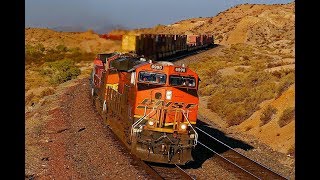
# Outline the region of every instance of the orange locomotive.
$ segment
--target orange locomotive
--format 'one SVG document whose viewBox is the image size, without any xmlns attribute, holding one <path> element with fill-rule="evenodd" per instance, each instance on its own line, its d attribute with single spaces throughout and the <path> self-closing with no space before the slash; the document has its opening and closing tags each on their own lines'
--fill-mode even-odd
<svg viewBox="0 0 320 180">
<path fill-rule="evenodd" d="M 191 151 L 196 145 L 198 136 L 193 127 L 196 123 L 198 106 L 198 96 L 197 92 L 199 79 L 197 74 L 187 67 L 174 65 L 170 62 L 161 61 L 155 62 L 130 54 L 115 54 L 99 54 L 94 61 L 94 67 L 91 79 L 92 95 L 95 104 L 99 112 L 118 137 L 130 148 L 132 153 L 143 160 L 147 161 L 174 164 L 183 164 L 192 160 Z"/>
</svg>

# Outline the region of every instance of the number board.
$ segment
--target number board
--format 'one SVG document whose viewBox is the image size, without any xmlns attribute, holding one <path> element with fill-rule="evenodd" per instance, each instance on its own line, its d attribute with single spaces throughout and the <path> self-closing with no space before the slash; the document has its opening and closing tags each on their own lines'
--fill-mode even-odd
<svg viewBox="0 0 320 180">
<path fill-rule="evenodd" d="M 178 72 L 186 72 L 186 68 L 182 67 L 175 67 L 175 71 Z"/>
<path fill-rule="evenodd" d="M 151 67 L 152 69 L 159 70 L 163 70 L 163 66 L 162 65 L 152 64 Z"/>
</svg>

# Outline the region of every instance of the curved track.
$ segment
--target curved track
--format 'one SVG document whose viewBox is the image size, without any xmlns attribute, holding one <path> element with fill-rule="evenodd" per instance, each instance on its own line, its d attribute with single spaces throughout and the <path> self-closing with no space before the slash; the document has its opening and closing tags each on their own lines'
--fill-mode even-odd
<svg viewBox="0 0 320 180">
<path fill-rule="evenodd" d="M 153 163 L 146 163 L 149 167 L 153 169 L 161 178 L 162 179 L 175 180 L 173 179 L 179 180 L 183 179 L 184 180 L 193 180 L 197 178 L 193 177 L 190 175 L 179 166 L 177 165 L 169 165 Z"/>
<path fill-rule="evenodd" d="M 226 144 L 215 138 L 201 129 L 197 127 L 195 128 L 197 129 L 199 134 L 201 133 L 218 142 L 222 145 L 228 148 L 228 151 L 227 151 L 222 154 L 217 153 L 213 150 L 214 148 L 209 147 L 210 145 L 203 144 L 199 140 L 198 143 L 211 151 L 227 162 L 232 166 L 235 166 L 246 173 L 254 179 L 274 179 L 272 180 L 279 179 L 289 179 L 285 177 L 284 177 L 276 172 L 265 166 L 253 160 L 239 152 L 234 149 Z"/>
</svg>

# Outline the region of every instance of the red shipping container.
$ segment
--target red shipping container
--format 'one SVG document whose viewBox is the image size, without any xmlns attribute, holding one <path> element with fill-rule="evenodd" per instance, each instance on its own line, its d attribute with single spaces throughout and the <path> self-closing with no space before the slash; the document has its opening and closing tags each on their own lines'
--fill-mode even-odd
<svg viewBox="0 0 320 180">
<path fill-rule="evenodd" d="M 187 35 L 187 44 L 190 45 L 196 45 L 197 43 L 197 37 L 199 36 L 195 35 Z"/>
</svg>

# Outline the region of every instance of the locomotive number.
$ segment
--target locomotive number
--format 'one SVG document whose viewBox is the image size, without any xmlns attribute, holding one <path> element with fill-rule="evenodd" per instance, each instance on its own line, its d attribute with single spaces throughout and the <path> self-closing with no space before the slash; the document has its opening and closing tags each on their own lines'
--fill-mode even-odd
<svg viewBox="0 0 320 180">
<path fill-rule="evenodd" d="M 177 72 L 186 72 L 186 68 L 180 67 L 176 67 L 175 70 Z"/>
<path fill-rule="evenodd" d="M 163 68 L 163 66 L 154 64 L 153 65 L 152 63 L 151 68 L 157 70 L 162 70 Z"/>
</svg>

